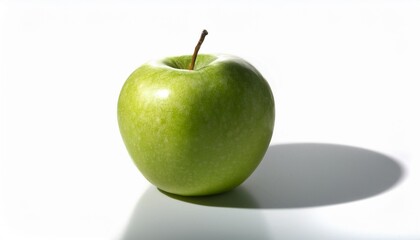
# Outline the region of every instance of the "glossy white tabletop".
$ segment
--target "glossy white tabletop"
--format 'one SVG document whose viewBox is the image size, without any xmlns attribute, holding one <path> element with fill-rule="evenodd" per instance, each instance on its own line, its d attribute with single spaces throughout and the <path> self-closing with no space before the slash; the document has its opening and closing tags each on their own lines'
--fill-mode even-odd
<svg viewBox="0 0 420 240">
<path fill-rule="evenodd" d="M 73 1 L 65 3 L 54 1 L 0 1 L 0 239 L 251 239 L 322 239 L 403 240 L 420 239 L 420 107 L 419 83 L 420 79 L 420 3 L 416 1 L 248 1 L 210 1 L 206 2 L 158 0 L 152 4 L 141 1 Z M 202 53 L 226 53 L 240 56 L 252 63 L 265 76 L 272 88 L 276 103 L 276 124 L 271 145 L 261 165 L 243 185 L 226 194 L 203 198 L 183 198 L 164 194 L 148 183 L 131 161 L 120 136 L 116 118 L 116 107 L 119 91 L 129 74 L 146 61 L 174 55 L 191 54 L 202 28 L 208 29 L 209 34 L 201 49 Z"/>
</svg>

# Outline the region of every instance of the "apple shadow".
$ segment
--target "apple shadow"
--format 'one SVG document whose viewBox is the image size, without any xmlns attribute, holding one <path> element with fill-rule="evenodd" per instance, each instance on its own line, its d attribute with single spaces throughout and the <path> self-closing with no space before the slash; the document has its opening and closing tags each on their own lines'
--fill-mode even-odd
<svg viewBox="0 0 420 240">
<path fill-rule="evenodd" d="M 365 199 L 383 193 L 396 185 L 403 175 L 403 169 L 395 160 L 383 154 L 369 150 L 355 147 L 333 144 L 309 143 L 299 143 L 297 144 L 285 144 L 271 145 L 259 167 L 244 183 L 235 190 L 222 194 L 203 197 L 186 197 L 165 193 L 169 197 L 185 202 L 201 205 L 217 207 L 267 209 L 277 209 L 300 208 L 331 205 Z M 243 198 L 244 192 L 248 196 Z"/>
</svg>

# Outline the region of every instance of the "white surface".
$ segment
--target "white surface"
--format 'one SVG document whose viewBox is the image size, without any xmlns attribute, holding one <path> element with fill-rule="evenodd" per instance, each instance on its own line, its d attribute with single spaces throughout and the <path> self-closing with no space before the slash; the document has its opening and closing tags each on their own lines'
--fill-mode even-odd
<svg viewBox="0 0 420 240">
<path fill-rule="evenodd" d="M 166 239 L 233 239 L 420 239 L 420 167 L 419 89 L 420 73 L 420 5 L 418 1 L 301 1 L 266 2 L 206 1 L 209 3 L 157 1 L 153 4 L 131 1 L 72 1 L 65 3 L 54 1 L 0 1 L 0 94 L 1 99 L 0 200 L 0 239 L 116 239 L 121 238 Z M 242 187 L 207 206 L 176 200 L 157 191 L 143 178 L 131 162 L 119 134 L 116 118 L 116 104 L 120 88 L 129 74 L 147 60 L 171 55 L 190 54 L 203 27 L 210 33 L 200 51 L 233 54 L 245 58 L 258 68 L 270 83 L 275 96 L 277 111 L 276 127 L 268 156 L 258 170 Z M 290 157 L 303 165 L 277 164 L 284 174 L 264 173 L 277 159 L 281 161 L 285 147 Z M 365 148 L 369 151 L 335 145 L 283 145 L 286 143 L 328 143 Z M 328 154 L 345 149 L 341 159 Z M 294 153 L 286 146 L 304 146 Z M 347 166 L 346 158 L 357 160 L 355 164 Z"/>
</svg>

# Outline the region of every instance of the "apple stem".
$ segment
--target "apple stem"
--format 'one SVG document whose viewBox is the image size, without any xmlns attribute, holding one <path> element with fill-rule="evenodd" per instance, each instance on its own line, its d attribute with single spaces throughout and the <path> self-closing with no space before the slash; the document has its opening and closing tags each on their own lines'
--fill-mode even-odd
<svg viewBox="0 0 420 240">
<path fill-rule="evenodd" d="M 193 70 L 195 65 L 196 57 L 197 59 L 198 52 L 205 38 L 208 34 L 207 30 L 204 29 L 202 32 L 201 36 L 195 48 L 193 56 L 192 55 L 192 60 L 190 64 L 188 69 L 191 70 Z"/>
</svg>

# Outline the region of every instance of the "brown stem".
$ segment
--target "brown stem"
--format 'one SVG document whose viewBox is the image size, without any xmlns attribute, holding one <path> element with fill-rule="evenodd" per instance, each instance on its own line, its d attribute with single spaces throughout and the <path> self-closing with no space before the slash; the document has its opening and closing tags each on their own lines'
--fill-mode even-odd
<svg viewBox="0 0 420 240">
<path fill-rule="evenodd" d="M 195 48 L 194 53 L 192 57 L 192 60 L 190 64 L 188 69 L 191 70 L 193 70 L 195 65 L 195 63 L 197 56 L 199 50 L 205 38 L 208 34 L 207 30 L 203 30 L 200 38 Z"/>
</svg>

